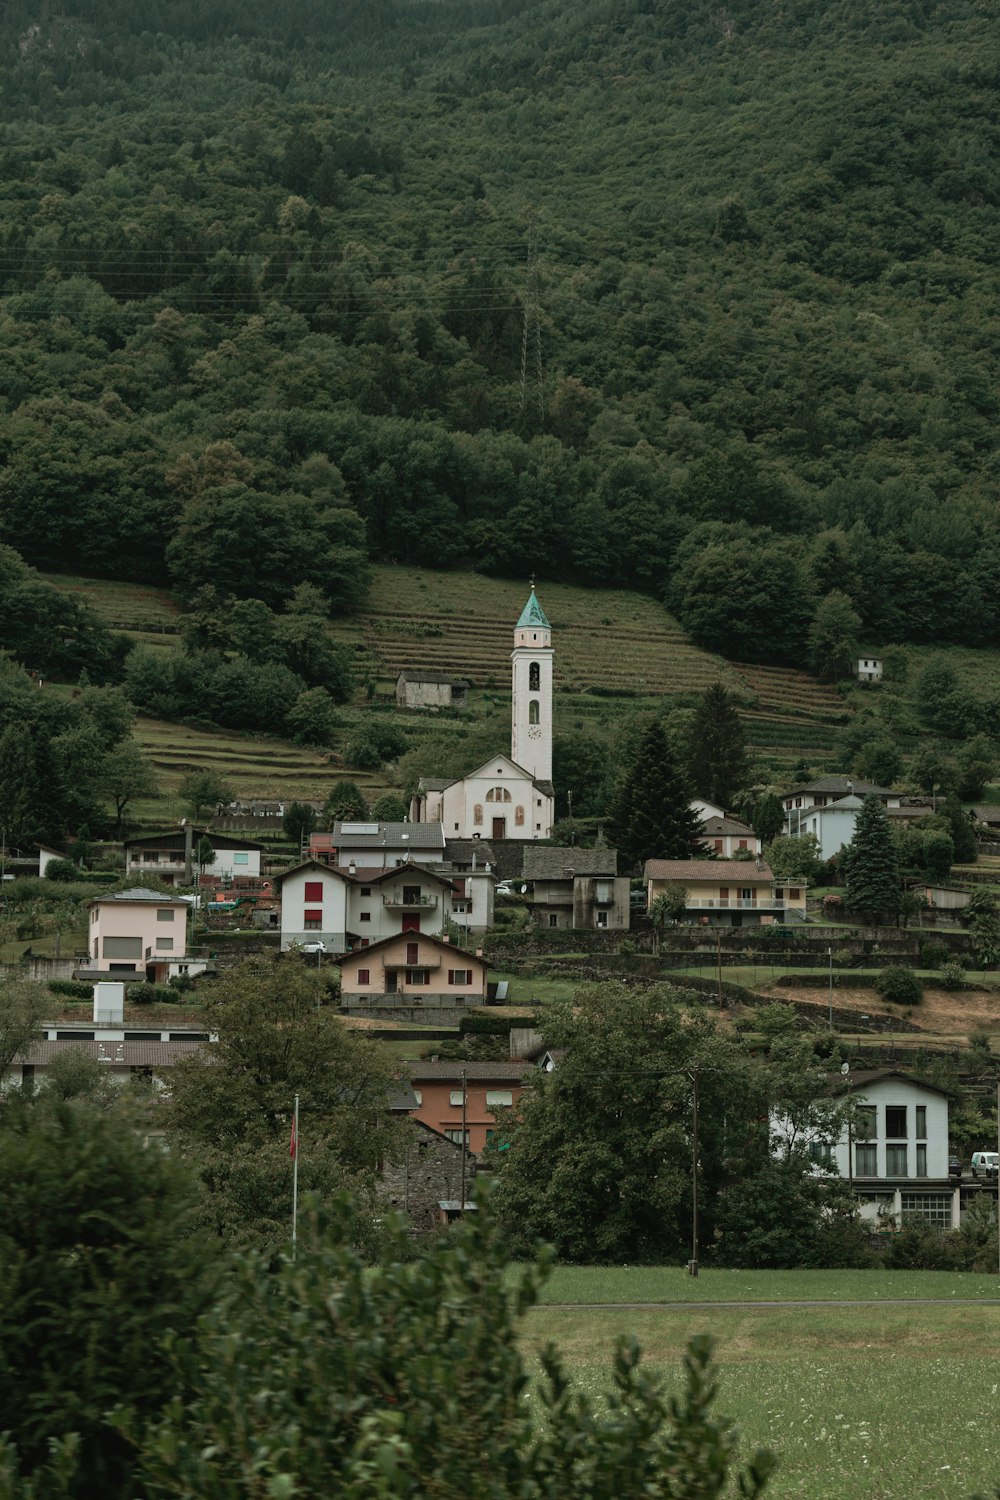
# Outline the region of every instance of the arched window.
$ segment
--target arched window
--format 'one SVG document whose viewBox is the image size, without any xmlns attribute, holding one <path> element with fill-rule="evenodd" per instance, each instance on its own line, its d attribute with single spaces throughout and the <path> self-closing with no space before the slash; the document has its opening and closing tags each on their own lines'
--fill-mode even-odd
<svg viewBox="0 0 1000 1500">
<path fill-rule="evenodd" d="M 497 786 L 489 790 L 486 794 L 486 802 L 509 802 L 512 800 L 510 791 L 502 786 Z"/>
<path fill-rule="evenodd" d="M 536 725 L 540 723 L 540 711 L 539 700 L 532 698 L 529 702 L 529 724 Z"/>
<path fill-rule="evenodd" d="M 531 662 L 529 665 L 529 691 L 540 691 L 540 666 L 538 662 Z"/>
<path fill-rule="evenodd" d="M 483 821 L 483 809 L 482 804 L 474 804 L 474 825 L 482 825 Z"/>
</svg>

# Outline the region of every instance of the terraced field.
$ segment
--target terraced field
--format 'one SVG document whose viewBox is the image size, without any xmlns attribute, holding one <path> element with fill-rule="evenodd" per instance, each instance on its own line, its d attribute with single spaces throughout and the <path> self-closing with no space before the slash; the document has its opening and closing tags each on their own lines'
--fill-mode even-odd
<svg viewBox="0 0 1000 1500">
<path fill-rule="evenodd" d="M 850 713 L 836 690 L 797 670 L 730 663 L 693 645 L 675 619 L 650 597 L 623 591 L 596 591 L 540 582 L 539 595 L 554 629 L 557 727 L 587 723 L 606 729 L 628 711 L 657 707 L 665 696 L 679 706 L 692 706 L 710 683 L 721 679 L 740 702 L 751 746 L 781 774 L 802 757 L 817 765 L 831 764 L 835 735 Z M 499 709 L 508 699 L 512 629 L 528 594 L 527 582 L 377 565 L 367 606 L 360 615 L 331 624 L 331 635 L 352 649 L 360 681 L 373 680 L 380 699 L 391 696 L 398 672 L 406 667 L 450 673 L 470 681 L 473 713 Z M 178 726 L 140 722 L 139 735 L 163 775 L 168 796 L 192 764 L 217 766 L 245 796 L 321 796 L 343 771 L 315 753 L 273 741 L 201 733 Z M 171 650 L 178 645 L 178 610 L 166 591 L 140 585 L 49 575 L 49 581 L 91 604 L 110 625 L 151 646 Z M 411 713 L 402 716 L 411 739 L 440 719 Z M 373 793 L 381 789 L 378 778 L 357 774 Z M 355 715 L 347 710 L 342 742 Z"/>
</svg>

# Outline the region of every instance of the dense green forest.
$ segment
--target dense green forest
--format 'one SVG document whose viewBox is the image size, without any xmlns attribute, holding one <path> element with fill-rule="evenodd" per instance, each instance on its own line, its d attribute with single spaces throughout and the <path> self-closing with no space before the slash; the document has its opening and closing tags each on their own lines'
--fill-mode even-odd
<svg viewBox="0 0 1000 1500">
<path fill-rule="evenodd" d="M 0 538 L 36 567 L 172 583 L 187 600 L 207 585 L 281 609 L 297 584 L 322 588 L 330 611 L 350 611 L 363 595 L 368 557 L 642 588 L 667 601 L 699 642 L 742 659 L 798 660 L 822 600 L 846 594 L 870 641 L 1000 643 L 997 234 L 1000 227 L 1000 64 L 991 9 L 972 0 L 845 0 L 820 6 L 806 0 L 595 0 L 569 7 L 552 0 L 294 0 L 8 0 L 0 16 L 0 346 L 4 419 L 0 440 Z"/>
</svg>

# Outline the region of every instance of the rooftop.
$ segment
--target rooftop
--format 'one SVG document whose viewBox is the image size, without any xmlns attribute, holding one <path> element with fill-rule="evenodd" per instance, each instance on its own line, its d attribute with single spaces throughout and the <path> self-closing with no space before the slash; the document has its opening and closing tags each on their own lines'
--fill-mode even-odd
<svg viewBox="0 0 1000 1500">
<path fill-rule="evenodd" d="M 756 837 L 753 828 L 740 820 L 727 816 L 711 816 L 703 821 L 703 836 L 722 836 L 727 835 Z"/>
<path fill-rule="evenodd" d="M 159 906 L 183 906 L 187 905 L 180 898 L 144 887 L 134 887 L 122 891 L 96 896 L 91 904 L 107 902 L 138 903 L 155 904 Z"/>
<path fill-rule="evenodd" d="M 468 1082 L 497 1081 L 519 1081 L 537 1071 L 533 1063 L 525 1061 L 504 1061 L 486 1062 L 464 1061 L 460 1059 L 443 1061 L 427 1060 L 408 1061 L 404 1065 L 405 1071 L 411 1081 L 440 1079 L 445 1080 L 459 1080 L 464 1075 Z"/>
<path fill-rule="evenodd" d="M 526 880 L 558 880 L 569 879 L 576 875 L 587 876 L 615 876 L 617 872 L 617 851 L 607 847 L 590 849 L 567 846 L 542 846 L 530 844 L 524 848 L 522 875 Z"/>
<path fill-rule="evenodd" d="M 529 598 L 517 622 L 516 628 L 535 627 L 549 629 L 550 624 L 536 596 L 534 584 L 532 584 Z"/>
<path fill-rule="evenodd" d="M 754 884 L 771 884 L 775 878 L 769 866 L 762 861 L 748 860 L 660 860 L 653 859 L 645 861 L 644 876 L 647 880 L 666 880 L 683 884 L 693 881 L 747 885 Z"/>
<path fill-rule="evenodd" d="M 891 796 L 900 795 L 891 789 L 868 783 L 862 779 L 842 774 L 830 774 L 816 779 L 808 783 L 797 785 L 778 794 L 783 797 L 804 792 L 840 796 L 853 794 L 863 797 L 873 794 L 880 796 Z"/>
<path fill-rule="evenodd" d="M 327 847 L 374 848 L 389 847 L 443 850 L 445 842 L 443 824 L 439 822 L 424 823 L 396 822 L 378 823 L 336 822 L 331 834 L 310 837 L 310 847 L 320 848 Z"/>
<path fill-rule="evenodd" d="M 419 669 L 403 669 L 398 675 L 397 681 L 416 683 L 420 682 L 449 685 L 455 688 L 467 689 L 469 685 L 467 680 L 454 678 L 447 674 Z"/>
</svg>

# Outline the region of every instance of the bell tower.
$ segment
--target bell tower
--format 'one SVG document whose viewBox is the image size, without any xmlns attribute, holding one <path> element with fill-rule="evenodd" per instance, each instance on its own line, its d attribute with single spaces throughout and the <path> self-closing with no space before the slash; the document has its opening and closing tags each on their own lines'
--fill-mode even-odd
<svg viewBox="0 0 1000 1500">
<path fill-rule="evenodd" d="M 538 781 L 550 782 L 552 775 L 552 743 L 553 651 L 551 643 L 551 627 L 537 598 L 533 579 L 530 596 L 514 629 L 514 649 L 512 653 L 512 724 L 511 757 Z"/>
</svg>

